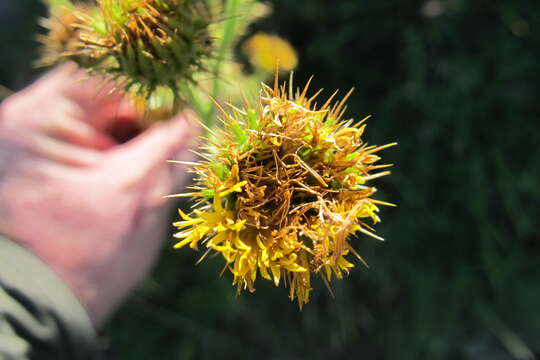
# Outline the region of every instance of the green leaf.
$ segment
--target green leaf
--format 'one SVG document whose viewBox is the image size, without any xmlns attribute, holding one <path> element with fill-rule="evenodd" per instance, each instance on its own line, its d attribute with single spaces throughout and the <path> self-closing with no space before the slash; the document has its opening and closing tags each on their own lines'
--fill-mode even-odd
<svg viewBox="0 0 540 360">
<path fill-rule="evenodd" d="M 307 160 L 311 154 L 312 153 L 312 149 L 311 148 L 307 148 L 299 152 L 299 156 L 300 156 L 302 160 Z"/>
<path fill-rule="evenodd" d="M 352 166 L 354 167 L 349 167 L 344 170 L 343 173 L 347 174 L 354 173 L 361 173 L 360 169 L 357 167 L 356 167 Z"/>
<path fill-rule="evenodd" d="M 358 153 L 357 152 L 353 152 L 348 154 L 344 157 L 345 162 L 346 161 L 351 161 L 355 159 L 357 157 Z"/>
<path fill-rule="evenodd" d="M 202 191 L 202 195 L 206 198 L 213 199 L 215 195 L 215 191 L 211 189 L 206 189 Z"/>
<path fill-rule="evenodd" d="M 225 165 L 222 163 L 214 162 L 216 163 L 210 163 L 209 166 L 212 171 L 223 181 L 226 181 L 228 178 L 230 173 L 230 169 Z"/>
<path fill-rule="evenodd" d="M 326 126 L 331 126 L 335 125 L 335 118 L 330 116 L 328 116 L 325 121 L 326 122 L 324 122 Z"/>
<path fill-rule="evenodd" d="M 246 133 L 238 123 L 235 123 L 230 126 L 230 127 L 239 145 L 242 145 L 247 141 L 248 137 Z"/>
<path fill-rule="evenodd" d="M 260 130 L 259 127 L 260 126 L 257 115 L 254 109 L 248 109 L 247 112 L 248 127 L 251 129 L 256 130 Z"/>
</svg>

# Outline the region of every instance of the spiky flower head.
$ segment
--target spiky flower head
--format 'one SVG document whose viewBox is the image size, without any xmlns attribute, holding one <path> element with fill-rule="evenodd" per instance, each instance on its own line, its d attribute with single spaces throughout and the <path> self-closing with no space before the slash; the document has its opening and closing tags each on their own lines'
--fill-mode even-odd
<svg viewBox="0 0 540 360">
<path fill-rule="evenodd" d="M 243 290 L 255 291 L 254 285 L 258 276 L 289 287 L 291 300 L 297 299 L 300 307 L 309 301 L 312 274 L 320 275 L 327 285 L 334 277 L 341 278 L 355 266 L 349 260 L 351 254 L 363 261 L 350 243 L 357 232 L 379 239 L 373 232 L 372 225 L 380 221 L 378 205 L 392 205 L 372 198 L 376 191 L 370 181 L 389 173 L 385 171 L 373 172 L 388 166 L 375 164 L 379 159 L 375 152 L 393 145 L 370 146 L 362 140 L 366 119 L 356 123 L 342 120 L 348 95 L 343 100 L 333 103 L 335 92 L 320 108 L 313 103 L 320 91 L 311 98 L 307 97 L 309 82 L 304 89 L 293 94 L 292 78 L 288 85 L 278 86 L 277 75 L 274 88 L 263 85 L 258 103 L 253 107 L 246 100 L 244 110 L 231 106 L 229 111 L 222 110 L 224 127 L 216 132 L 210 131 L 210 139 L 200 162 L 191 164 L 196 177 L 196 184 L 191 193 L 171 195 L 171 197 L 192 197 L 198 199 L 190 215 L 180 211 L 181 220 L 173 224 L 178 228 L 176 249 L 188 245 L 195 250 L 201 245 L 207 249 L 203 257 L 211 251 L 219 252 L 225 260 L 225 268 L 233 274 L 233 283 L 239 293 Z"/>
<path fill-rule="evenodd" d="M 212 20 L 205 0 L 98 0 L 98 6 L 90 13 L 80 6 L 76 6 L 65 0 L 54 0 L 50 5 L 59 1 L 66 3 L 63 7 L 75 17 L 71 23 L 68 18 L 61 21 L 64 27 L 76 40 L 70 40 L 71 46 L 60 53 L 62 57 L 73 60 L 94 73 L 105 73 L 121 81 L 124 89 L 148 98 L 160 87 L 169 88 L 176 98 L 183 83 L 191 82 L 193 73 L 204 70 L 204 61 L 210 56 L 212 49 L 208 27 Z M 87 60 L 92 60 L 90 67 Z"/>
</svg>

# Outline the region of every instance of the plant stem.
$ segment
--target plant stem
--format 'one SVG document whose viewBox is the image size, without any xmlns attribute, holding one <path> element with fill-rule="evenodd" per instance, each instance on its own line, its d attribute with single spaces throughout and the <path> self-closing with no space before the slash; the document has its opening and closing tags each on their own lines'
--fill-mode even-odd
<svg viewBox="0 0 540 360">
<path fill-rule="evenodd" d="M 220 78 L 219 80 L 222 65 L 226 54 L 231 45 L 234 38 L 235 31 L 237 20 L 237 13 L 240 0 L 230 0 L 226 2 L 223 38 L 219 47 L 216 60 L 213 71 L 215 77 L 213 84 L 211 96 L 215 99 L 218 98 L 220 90 Z M 213 105 L 204 113 L 203 120 L 206 126 L 212 128 L 215 118 L 215 111 Z"/>
</svg>

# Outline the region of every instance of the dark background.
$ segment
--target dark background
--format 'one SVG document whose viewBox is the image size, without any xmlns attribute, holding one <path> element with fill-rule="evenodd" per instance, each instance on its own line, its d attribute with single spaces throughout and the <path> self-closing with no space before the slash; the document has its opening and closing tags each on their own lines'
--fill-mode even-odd
<svg viewBox="0 0 540 360">
<path fill-rule="evenodd" d="M 216 257 L 195 268 L 196 252 L 167 250 L 154 273 L 105 330 L 119 359 L 418 359 L 526 359 L 529 352 L 540 353 L 540 237 L 538 229 L 540 197 L 540 98 L 540 1 L 528 0 L 475 1 L 471 0 L 389 1 L 273 0 L 274 15 L 254 25 L 251 31 L 266 30 L 290 39 L 300 53 L 300 66 L 296 78 L 301 85 L 310 74 L 316 74 L 315 85 L 328 90 L 357 88 L 351 99 L 348 115 L 358 119 L 373 113 L 366 132 L 370 143 L 400 142 L 398 147 L 383 151 L 385 161 L 397 164 L 391 176 L 378 180 L 379 198 L 399 204 L 397 208 L 383 208 L 378 233 L 388 239 L 385 243 L 363 238 L 352 241 L 370 264 L 370 269 L 358 267 L 346 280 L 332 282 L 336 296 L 334 300 L 317 280 L 312 300 L 301 313 L 286 297 L 287 291 L 260 280 L 256 294 L 236 297 L 228 274 L 218 278 L 223 261 Z M 39 30 L 35 19 L 45 11 L 37 0 L 0 0 L 0 83 L 18 91 L 38 74 L 30 66 L 36 58 L 34 36 Z"/>
</svg>

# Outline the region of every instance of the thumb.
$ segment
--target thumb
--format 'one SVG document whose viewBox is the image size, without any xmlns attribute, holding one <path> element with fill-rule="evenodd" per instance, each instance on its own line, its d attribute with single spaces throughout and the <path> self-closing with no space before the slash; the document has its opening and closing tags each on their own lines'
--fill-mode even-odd
<svg viewBox="0 0 540 360">
<path fill-rule="evenodd" d="M 172 181 L 170 177 L 170 165 L 167 160 L 174 158 L 176 154 L 183 152 L 192 146 L 198 131 L 198 126 L 194 117 L 191 113 L 183 112 L 168 122 L 154 125 L 129 142 L 111 149 L 109 166 L 112 166 L 116 173 L 120 169 L 124 186 L 147 186 L 149 191 L 156 187 L 156 183 L 167 183 L 169 188 Z M 165 189 L 160 195 L 161 197 L 171 190 Z"/>
</svg>

